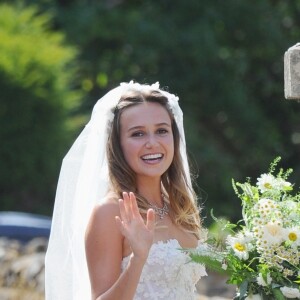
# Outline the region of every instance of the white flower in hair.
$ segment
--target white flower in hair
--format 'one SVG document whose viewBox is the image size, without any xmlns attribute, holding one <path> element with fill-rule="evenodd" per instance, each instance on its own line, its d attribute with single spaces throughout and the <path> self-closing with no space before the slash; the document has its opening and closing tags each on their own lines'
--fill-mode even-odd
<svg viewBox="0 0 300 300">
<path fill-rule="evenodd" d="M 155 89 L 159 89 L 160 87 L 160 85 L 158 81 L 157 82 L 151 85 L 151 88 Z"/>
<path fill-rule="evenodd" d="M 180 117 L 181 118 L 182 117 L 182 113 L 178 105 L 179 98 L 173 94 L 170 93 L 166 91 L 160 89 L 160 85 L 158 81 L 156 83 L 149 85 L 144 84 L 140 84 L 132 80 L 129 82 L 124 82 L 120 83 L 120 86 L 124 88 L 124 89 L 141 91 L 152 90 L 158 90 L 168 99 L 168 103 L 169 107 L 173 114 L 176 118 Z M 180 120 L 176 120 L 177 124 Z"/>
<path fill-rule="evenodd" d="M 157 82 L 151 85 L 142 84 L 135 82 L 132 79 L 129 83 L 125 82 L 120 83 L 120 87 L 121 86 L 129 90 L 131 89 L 139 91 L 147 90 L 152 89 L 159 89 L 159 82 Z"/>
</svg>

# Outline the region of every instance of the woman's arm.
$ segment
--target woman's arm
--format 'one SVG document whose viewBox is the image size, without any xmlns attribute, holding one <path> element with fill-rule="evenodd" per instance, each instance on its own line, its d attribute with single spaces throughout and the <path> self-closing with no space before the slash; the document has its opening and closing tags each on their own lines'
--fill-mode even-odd
<svg viewBox="0 0 300 300">
<path fill-rule="evenodd" d="M 125 193 L 124 199 L 120 200 L 119 206 L 115 201 L 107 201 L 106 203 L 96 207 L 93 212 L 86 232 L 86 254 L 90 277 L 92 293 L 92 299 L 101 300 L 113 300 L 117 299 L 124 300 L 132 300 L 134 296 L 144 264 L 146 260 L 151 246 L 153 242 L 155 216 L 153 210 L 148 211 L 146 225 L 139 213 L 134 195 Z M 123 243 L 124 237 L 127 239 L 132 250 L 130 260 L 125 270 L 121 274 L 121 265 L 123 257 Z"/>
</svg>

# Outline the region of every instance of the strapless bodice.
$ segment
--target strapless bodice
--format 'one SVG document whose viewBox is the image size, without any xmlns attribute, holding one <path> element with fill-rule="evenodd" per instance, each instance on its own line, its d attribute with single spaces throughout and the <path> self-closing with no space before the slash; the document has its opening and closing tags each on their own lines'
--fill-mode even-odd
<svg viewBox="0 0 300 300">
<path fill-rule="evenodd" d="M 134 300 L 155 300 L 161 299 L 184 300 L 191 300 L 196 299 L 195 286 L 200 278 L 207 275 L 204 266 L 193 262 L 191 262 L 189 255 L 183 251 L 179 243 L 176 239 L 172 239 L 165 241 L 160 241 L 153 244 L 150 250 L 148 258 L 142 272 Z M 122 265 L 122 270 L 126 269 L 130 256 L 123 258 Z"/>
</svg>

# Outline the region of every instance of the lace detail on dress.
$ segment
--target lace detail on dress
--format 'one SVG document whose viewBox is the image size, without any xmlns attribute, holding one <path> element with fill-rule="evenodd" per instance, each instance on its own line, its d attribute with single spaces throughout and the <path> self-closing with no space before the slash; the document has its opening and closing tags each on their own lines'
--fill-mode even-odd
<svg viewBox="0 0 300 300">
<path fill-rule="evenodd" d="M 141 275 L 134 300 L 141 300 L 148 299 L 155 300 L 161 299 L 184 300 L 191 300 L 196 299 L 195 286 L 200 278 L 207 275 L 204 266 L 190 261 L 190 257 L 182 250 L 180 245 L 177 240 L 173 239 L 166 241 L 160 241 L 153 244 L 150 250 L 148 258 Z M 129 260 L 129 256 L 123 259 L 122 264 L 122 271 L 126 268 Z"/>
</svg>

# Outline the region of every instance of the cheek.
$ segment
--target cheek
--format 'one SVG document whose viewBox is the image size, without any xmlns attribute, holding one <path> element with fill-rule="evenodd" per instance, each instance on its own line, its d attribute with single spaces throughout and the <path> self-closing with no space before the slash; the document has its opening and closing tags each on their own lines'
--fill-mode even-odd
<svg viewBox="0 0 300 300">
<path fill-rule="evenodd" d="M 172 161 L 174 154 L 174 142 L 173 137 L 170 137 L 166 142 L 165 144 L 167 148 L 169 155 L 169 159 L 170 157 Z"/>
<path fill-rule="evenodd" d="M 124 156 L 127 162 L 133 161 L 132 160 L 132 158 L 135 157 L 138 147 L 136 142 L 133 142 L 129 140 L 121 140 L 121 146 L 123 153 Z"/>
</svg>

